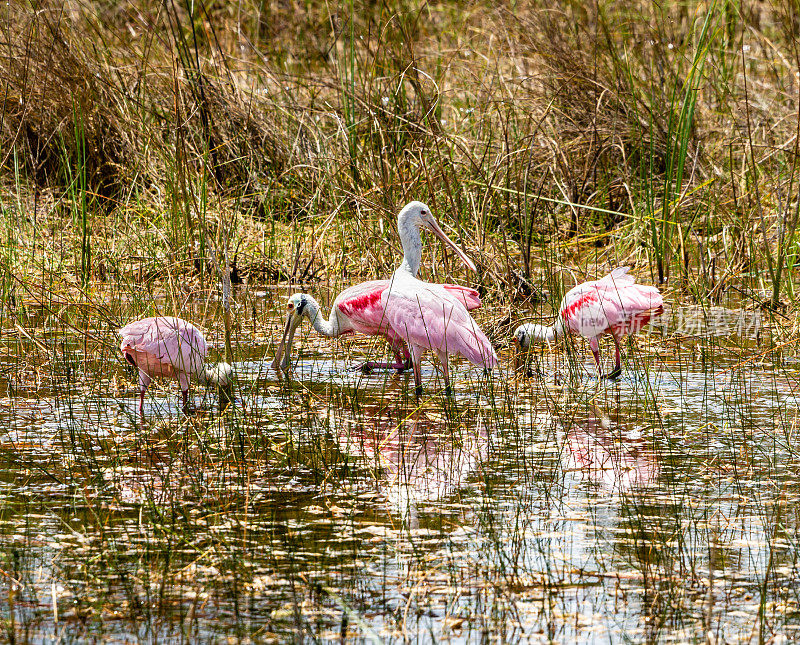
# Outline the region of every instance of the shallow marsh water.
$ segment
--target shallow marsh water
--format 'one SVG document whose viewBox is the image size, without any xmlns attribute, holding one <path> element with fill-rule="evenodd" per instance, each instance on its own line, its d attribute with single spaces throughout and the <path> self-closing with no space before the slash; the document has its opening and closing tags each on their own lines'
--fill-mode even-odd
<svg viewBox="0 0 800 645">
<path fill-rule="evenodd" d="M 627 370 L 619 382 L 600 382 L 584 369 L 591 361 L 579 348 L 531 355 L 536 377 L 486 376 L 457 362 L 455 396 L 444 397 L 432 363 L 425 364 L 427 393 L 419 402 L 409 395 L 409 376 L 361 375 L 349 369 L 381 345 L 367 341 L 330 343 L 305 334 L 296 341 L 294 379 L 278 381 L 269 367 L 272 338 L 278 335 L 280 302 L 267 297 L 252 318 L 275 320 L 274 329 L 243 325 L 237 332 L 237 401 L 226 413 L 214 410 L 215 393 L 194 390 L 197 415 L 181 416 L 174 386 L 153 386 L 146 397 L 146 423 L 139 427 L 134 375 L 117 358 L 111 325 L 93 327 L 89 344 L 67 329 L 45 331 L 44 321 L 31 321 L 29 338 L 6 334 L 0 364 L 6 382 L 0 403 L 0 615 L 6 640 L 100 640 L 133 642 L 238 641 L 531 642 L 705 642 L 709 639 L 732 642 L 795 640 L 800 625 L 798 543 L 797 365 L 765 359 L 752 341 L 732 345 L 712 336 L 675 344 L 653 334 L 628 347 Z"/>
</svg>

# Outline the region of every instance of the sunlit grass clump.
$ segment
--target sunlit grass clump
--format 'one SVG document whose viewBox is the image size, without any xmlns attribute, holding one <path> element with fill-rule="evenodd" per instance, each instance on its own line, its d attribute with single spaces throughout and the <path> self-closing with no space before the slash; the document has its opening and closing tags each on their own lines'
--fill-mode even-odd
<svg viewBox="0 0 800 645">
<path fill-rule="evenodd" d="M 459 3 L 101 2 L 6 2 L 0 9 L 0 637 L 11 642 L 72 639 L 137 641 L 294 640 L 573 642 L 792 642 L 798 621 L 797 340 L 798 107 L 797 11 L 760 2 L 648 3 Z M 387 351 L 383 340 L 325 339 L 298 328 L 290 379 L 271 369 L 291 292 L 308 293 L 326 309 L 343 288 L 392 274 L 403 255 L 394 222 L 401 205 L 420 199 L 478 267 L 469 274 L 438 244 L 425 245 L 420 277 L 465 285 L 481 293 L 476 318 L 500 356 L 502 371 L 491 374 L 453 360 L 453 396 L 432 361 L 423 362 L 424 397 L 414 397 L 414 376 L 352 371 Z M 521 323 L 549 324 L 564 293 L 619 266 L 664 294 L 665 312 L 622 348 L 622 380 L 599 381 L 581 338 L 515 355 L 510 333 Z M 195 322 L 209 342 L 209 360 L 232 363 L 230 402 L 200 385 L 191 393 L 196 414 L 183 415 L 175 387 L 155 382 L 148 391 L 140 424 L 136 371 L 120 356 L 117 330 L 130 321 L 161 314 Z"/>
</svg>

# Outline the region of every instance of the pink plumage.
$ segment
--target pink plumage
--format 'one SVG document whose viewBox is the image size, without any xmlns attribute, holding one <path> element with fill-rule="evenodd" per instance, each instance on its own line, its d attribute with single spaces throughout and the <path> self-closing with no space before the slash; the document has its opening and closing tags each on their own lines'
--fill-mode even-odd
<svg viewBox="0 0 800 645">
<path fill-rule="evenodd" d="M 355 331 L 367 335 L 376 335 L 384 337 L 389 344 L 395 357 L 395 363 L 366 362 L 362 367 L 363 371 L 368 372 L 375 368 L 392 368 L 402 371 L 406 368 L 409 356 L 406 346 L 386 324 L 381 296 L 383 292 L 389 284 L 389 280 L 378 280 L 359 284 L 345 290 L 338 295 L 332 306 L 332 319 L 335 315 L 339 325 L 339 335 L 344 335 Z"/>
<path fill-rule="evenodd" d="M 636 284 L 634 277 L 628 274 L 629 267 L 620 267 L 601 279 L 580 284 L 569 291 L 563 299 L 559 308 L 559 315 L 566 328 L 591 340 L 607 333 L 618 336 L 628 333 L 636 333 L 648 322 L 651 316 L 663 312 L 663 298 L 656 287 Z"/>
<path fill-rule="evenodd" d="M 491 343 L 468 312 L 462 300 L 452 291 L 440 286 L 423 282 L 401 268 L 395 272 L 390 286 L 383 292 L 381 299 L 384 305 L 386 321 L 396 335 L 408 345 L 414 369 L 417 392 L 421 391 L 420 357 L 427 350 L 436 351 L 442 365 L 446 387 L 450 387 L 449 379 L 448 354 L 460 354 L 476 365 L 490 369 L 500 364 Z"/>
<path fill-rule="evenodd" d="M 469 312 L 481 308 L 481 301 L 479 291 L 459 285 L 447 284 L 443 284 L 441 285 L 432 285 L 435 286 L 439 286 L 449 292 L 461 302 Z"/>
<path fill-rule="evenodd" d="M 208 380 L 223 381 L 228 378 L 229 366 L 223 364 L 223 371 L 217 373 L 203 366 L 207 352 L 207 344 L 201 331 L 192 324 L 177 317 L 150 317 L 130 323 L 118 331 L 122 338 L 120 349 L 126 361 L 135 366 L 139 372 L 140 402 L 140 412 L 143 412 L 144 394 L 152 379 L 158 377 L 179 380 L 185 409 L 188 399 L 188 391 L 192 375 L 204 382 Z"/>
<path fill-rule="evenodd" d="M 459 256 L 470 269 L 476 270 L 474 263 L 444 234 L 427 206 L 419 202 L 411 202 L 398 214 L 398 228 L 404 253 L 403 263 L 392 279 L 366 282 L 347 289 L 339 294 L 332 305 L 330 317 L 326 320 L 320 311 L 319 303 L 309 294 L 292 294 L 287 304 L 288 315 L 283 337 L 278 345 L 273 363 L 275 369 L 287 369 L 294 333 L 302 317 L 307 317 L 318 332 L 332 338 L 356 332 L 386 337 L 396 358 L 396 363 L 365 362 L 360 368 L 367 373 L 376 368 L 391 368 L 402 371 L 414 363 L 407 342 L 407 338 L 388 318 L 386 308 L 386 293 L 395 288 L 395 279 L 398 274 L 407 275 L 414 281 L 421 261 L 422 243 L 419 229 L 428 228 Z M 480 297 L 476 290 L 453 284 L 434 285 L 426 284 L 428 297 L 448 304 L 449 308 L 458 307 L 474 325 L 467 311 L 481 306 Z M 479 356 L 470 348 L 467 340 L 454 331 L 447 341 L 472 360 L 477 361 Z M 418 364 L 414 376 L 418 376 Z"/>
<path fill-rule="evenodd" d="M 616 366 L 609 376 L 617 376 L 621 371 L 621 353 L 619 341 L 624 334 L 634 334 L 650 321 L 651 317 L 663 313 L 663 299 L 657 287 L 636 284 L 634 277 L 628 274 L 629 267 L 619 267 L 599 280 L 582 283 L 567 292 L 560 304 L 558 319 L 551 328 L 528 324 L 520 326 L 515 333 L 515 338 L 524 348 L 532 339 L 550 341 L 566 331 L 588 338 L 598 369 L 601 373 L 599 338 L 607 333 L 611 335 L 616 347 Z"/>
<path fill-rule="evenodd" d="M 319 305 L 314 298 L 306 294 L 296 294 L 289 299 L 288 310 L 308 317 L 317 331 L 329 337 L 334 338 L 351 334 L 355 332 L 371 336 L 380 336 L 386 339 L 395 357 L 395 363 L 385 363 L 369 361 L 360 366 L 363 371 L 369 372 L 377 368 L 396 369 L 401 372 L 411 366 L 411 358 L 405 340 L 397 334 L 386 318 L 385 305 L 382 295 L 392 282 L 389 280 L 376 280 L 358 284 L 348 288 L 338 294 L 331 307 L 330 319 L 326 321 L 321 314 Z M 458 285 L 446 284 L 442 285 L 429 285 L 431 291 L 440 293 L 443 297 L 461 302 L 470 309 L 479 308 L 481 304 L 480 297 L 476 290 Z M 287 328 L 285 340 L 290 344 L 294 333 Z M 275 366 L 280 365 L 280 359 L 284 356 L 282 348 L 276 356 Z"/>
<path fill-rule="evenodd" d="M 342 291 L 337 297 L 332 306 L 349 319 L 353 330 L 370 335 L 383 334 L 381 327 L 385 327 L 383 313 L 383 304 L 381 300 L 381 295 L 390 284 L 391 280 L 377 280 L 359 284 Z M 475 290 L 464 286 L 448 284 L 428 285 L 433 289 L 443 289 L 445 293 L 459 300 L 468 311 L 480 308 L 481 302 L 479 293 Z"/>
<path fill-rule="evenodd" d="M 381 294 L 388 284 L 388 280 L 377 280 L 358 284 L 343 291 L 339 294 L 332 305 L 332 313 L 338 312 L 341 330 L 340 335 L 355 331 L 368 335 L 384 335 L 380 325 L 383 317 L 383 307 L 381 303 Z"/>
</svg>

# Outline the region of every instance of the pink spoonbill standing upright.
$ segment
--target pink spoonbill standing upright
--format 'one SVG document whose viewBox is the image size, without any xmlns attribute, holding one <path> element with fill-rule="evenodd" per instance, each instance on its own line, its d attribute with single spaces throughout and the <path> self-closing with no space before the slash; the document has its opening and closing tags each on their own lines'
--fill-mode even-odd
<svg viewBox="0 0 800 645">
<path fill-rule="evenodd" d="M 489 340 L 477 325 L 460 298 L 437 285 L 427 283 L 416 278 L 404 264 L 394 272 L 390 285 L 381 295 L 381 301 L 385 314 L 385 319 L 393 334 L 403 340 L 408 346 L 414 374 L 417 395 L 422 395 L 421 368 L 421 357 L 426 350 L 435 351 L 441 363 L 445 384 L 445 392 L 449 394 L 451 390 L 448 360 L 449 354 L 460 354 L 474 364 L 488 370 L 499 366 L 499 360 Z"/>
<path fill-rule="evenodd" d="M 144 415 L 144 395 L 152 379 L 159 377 L 177 379 L 181 388 L 184 412 L 187 411 L 190 382 L 192 375 L 202 383 L 210 383 L 222 388 L 230 388 L 232 377 L 232 367 L 223 361 L 215 365 L 204 365 L 207 352 L 206 340 L 200 330 L 192 324 L 177 317 L 151 317 L 132 322 L 119 330 L 122 340 L 120 348 L 125 360 L 138 369 L 140 397 L 139 407 L 140 415 Z"/>
<path fill-rule="evenodd" d="M 616 350 L 615 368 L 605 376 L 616 379 L 621 373 L 621 355 L 620 340 L 624 334 L 636 334 L 653 316 L 663 314 L 663 299 L 657 287 L 636 284 L 634 277 L 628 274 L 629 267 L 619 267 L 601 279 L 580 284 L 567 292 L 560 304 L 556 322 L 551 327 L 530 323 L 522 325 L 515 331 L 514 340 L 522 350 L 527 350 L 534 341 L 550 343 L 568 332 L 588 338 L 599 374 L 603 376 L 600 360 L 599 338 L 606 334 L 611 334 Z"/>
<path fill-rule="evenodd" d="M 362 371 L 368 372 L 377 368 L 387 368 L 402 371 L 410 366 L 410 355 L 403 338 L 394 332 L 386 322 L 382 294 L 391 284 L 391 280 L 376 280 L 359 284 L 342 291 L 333 302 L 329 319 L 325 319 L 318 302 L 309 294 L 294 294 L 288 299 L 286 325 L 272 364 L 275 369 L 285 370 L 289 367 L 291 348 L 295 332 L 304 317 L 308 318 L 317 332 L 332 339 L 357 332 L 368 335 L 379 335 L 386 338 L 396 359 L 396 363 L 383 363 L 368 361 L 361 366 Z M 441 229 L 427 206 L 416 200 L 405 206 L 398 215 L 398 230 L 401 240 L 404 256 L 401 266 L 406 272 L 415 276 L 421 264 L 422 244 L 420 229 L 427 228 L 453 250 L 470 269 L 476 270 L 475 265 L 464 253 Z M 478 292 L 470 288 L 457 285 L 444 284 L 430 286 L 464 303 L 465 308 L 474 309 L 480 307 L 480 298 Z"/>
</svg>

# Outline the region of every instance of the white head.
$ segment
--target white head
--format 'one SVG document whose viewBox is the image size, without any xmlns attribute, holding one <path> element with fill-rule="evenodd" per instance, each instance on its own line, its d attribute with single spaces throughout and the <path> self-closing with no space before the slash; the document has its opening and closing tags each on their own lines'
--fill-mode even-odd
<svg viewBox="0 0 800 645">
<path fill-rule="evenodd" d="M 548 343 L 556 339 L 557 335 L 557 330 L 552 326 L 546 326 L 538 324 L 528 323 L 518 327 L 514 333 L 514 341 L 518 344 L 521 349 L 526 350 L 535 342 L 540 343 Z"/>
<path fill-rule="evenodd" d="M 447 246 L 473 271 L 477 270 L 473 262 L 442 230 L 426 204 L 418 201 L 412 201 L 401 210 L 398 216 L 398 229 L 401 239 L 405 256 L 404 260 L 412 274 L 416 276 L 421 260 L 421 239 L 419 235 L 419 230 L 424 228 L 430 230 Z"/>
<path fill-rule="evenodd" d="M 205 381 L 224 388 L 230 387 L 233 381 L 233 369 L 227 362 L 221 362 L 216 364 L 204 366 L 204 374 Z"/>
<path fill-rule="evenodd" d="M 311 322 L 319 313 L 319 306 L 315 299 L 309 295 L 298 293 L 290 296 L 286 304 L 287 318 L 283 335 L 277 350 L 272 364 L 272 368 L 286 370 L 289 363 L 293 338 L 296 330 L 305 315 Z"/>
</svg>

